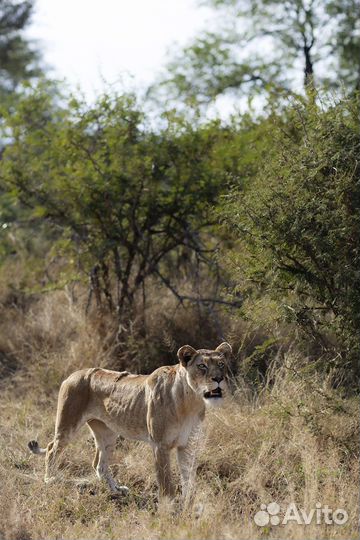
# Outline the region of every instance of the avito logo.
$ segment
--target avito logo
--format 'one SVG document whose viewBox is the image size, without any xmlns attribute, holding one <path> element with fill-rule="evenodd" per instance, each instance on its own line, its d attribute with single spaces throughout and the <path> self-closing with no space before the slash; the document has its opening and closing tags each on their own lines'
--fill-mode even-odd
<svg viewBox="0 0 360 540">
<path fill-rule="evenodd" d="M 265 526 L 269 524 L 275 526 L 280 524 L 285 525 L 290 522 L 294 522 L 303 525 L 308 525 L 312 523 L 329 525 L 333 524 L 338 525 L 342 525 L 346 523 L 348 519 L 348 513 L 343 509 L 339 509 L 334 510 L 327 505 L 322 506 L 322 503 L 316 503 L 315 507 L 307 511 L 303 509 L 299 509 L 295 503 L 290 503 L 285 510 L 282 518 L 280 517 L 281 507 L 277 502 L 272 502 L 267 505 L 262 503 L 260 509 L 255 515 L 254 518 L 255 523 L 261 527 Z"/>
</svg>

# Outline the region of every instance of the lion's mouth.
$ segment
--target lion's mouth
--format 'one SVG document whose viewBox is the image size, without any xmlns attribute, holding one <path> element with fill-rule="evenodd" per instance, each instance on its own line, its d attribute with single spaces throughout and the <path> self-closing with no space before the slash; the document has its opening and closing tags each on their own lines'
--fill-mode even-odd
<svg viewBox="0 0 360 540">
<path fill-rule="evenodd" d="M 216 389 L 209 391 L 204 392 L 204 397 L 205 399 L 216 398 L 222 398 L 222 391 L 220 387 L 217 387 Z"/>
</svg>

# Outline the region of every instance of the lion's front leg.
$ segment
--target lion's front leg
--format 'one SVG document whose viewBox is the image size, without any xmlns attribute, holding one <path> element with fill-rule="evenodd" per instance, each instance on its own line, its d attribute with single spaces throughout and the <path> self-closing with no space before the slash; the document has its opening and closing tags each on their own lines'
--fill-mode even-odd
<svg viewBox="0 0 360 540">
<path fill-rule="evenodd" d="M 155 466 L 157 479 L 159 488 L 159 498 L 167 497 L 174 498 L 174 489 L 172 481 L 171 471 L 170 464 L 170 451 L 167 447 L 157 446 L 154 449 Z"/>
<path fill-rule="evenodd" d="M 185 507 L 191 505 L 194 495 L 196 475 L 197 463 L 197 458 L 196 453 L 191 446 L 179 447 L 177 450 L 177 456 L 181 479 L 182 493 L 182 497 L 183 503 Z"/>
<path fill-rule="evenodd" d="M 204 440 L 204 436 L 201 423 L 193 429 L 186 446 L 178 447 L 177 452 L 177 456 L 181 479 L 182 489 L 182 497 L 184 506 L 191 506 L 195 492 L 195 488 L 197 467 L 197 457 Z"/>
</svg>

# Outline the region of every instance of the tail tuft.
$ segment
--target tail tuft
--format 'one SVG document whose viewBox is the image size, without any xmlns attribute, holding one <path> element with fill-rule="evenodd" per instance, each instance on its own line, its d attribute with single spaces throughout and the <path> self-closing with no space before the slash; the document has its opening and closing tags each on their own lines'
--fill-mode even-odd
<svg viewBox="0 0 360 540">
<path fill-rule="evenodd" d="M 32 453 L 37 454 L 42 454 L 46 453 L 46 449 L 44 449 L 40 448 L 38 442 L 35 440 L 33 440 L 28 443 L 28 447 Z"/>
</svg>

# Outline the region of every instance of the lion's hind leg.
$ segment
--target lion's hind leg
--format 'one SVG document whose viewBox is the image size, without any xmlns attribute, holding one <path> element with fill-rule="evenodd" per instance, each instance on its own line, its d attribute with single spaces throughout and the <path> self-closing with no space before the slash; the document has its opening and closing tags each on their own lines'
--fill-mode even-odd
<svg viewBox="0 0 360 540">
<path fill-rule="evenodd" d="M 80 370 L 72 374 L 62 383 L 59 391 L 58 400 L 54 439 L 48 445 L 46 449 L 40 448 L 37 441 L 30 441 L 28 444 L 29 449 L 35 454 L 45 454 L 45 482 L 47 483 L 53 480 L 56 471 L 58 459 L 63 450 L 86 421 L 89 398 L 89 375 L 92 370 Z"/>
<path fill-rule="evenodd" d="M 45 475 L 44 479 L 45 483 L 49 483 L 54 481 L 57 470 L 58 461 L 61 454 L 65 447 L 69 443 L 69 438 L 65 436 L 55 436 L 54 440 L 48 444 L 46 451 L 45 462 Z"/>
<path fill-rule="evenodd" d="M 50 483 L 55 479 L 54 474 L 55 476 L 56 463 L 59 456 L 61 452 L 66 445 L 68 441 L 63 437 L 57 437 L 48 444 L 46 448 L 41 448 L 36 440 L 33 440 L 28 443 L 28 447 L 33 454 L 40 455 L 45 455 L 45 475 L 44 479 L 46 483 Z"/>
<path fill-rule="evenodd" d="M 99 479 L 106 482 L 113 493 L 126 495 L 129 491 L 127 486 L 121 486 L 116 483 L 110 472 L 109 466 L 116 443 L 116 435 L 112 430 L 108 428 L 104 422 L 95 419 L 87 422 L 95 440 L 96 450 L 93 466 Z"/>
</svg>

